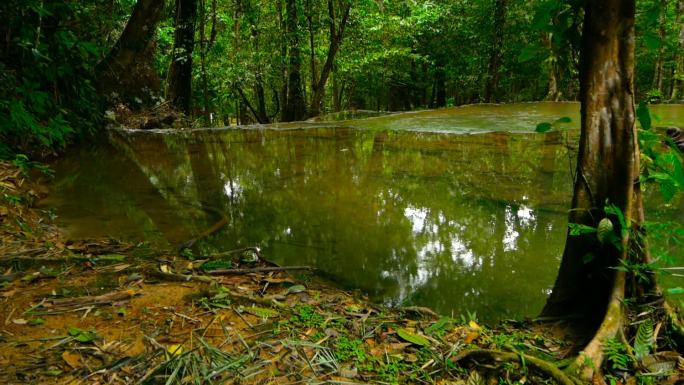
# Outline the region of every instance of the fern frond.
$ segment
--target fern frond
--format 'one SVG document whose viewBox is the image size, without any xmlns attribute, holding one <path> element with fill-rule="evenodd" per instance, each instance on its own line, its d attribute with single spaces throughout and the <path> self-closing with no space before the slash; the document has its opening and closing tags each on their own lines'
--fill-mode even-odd
<svg viewBox="0 0 684 385">
<path fill-rule="evenodd" d="M 625 345 L 620 341 L 615 338 L 611 338 L 603 341 L 603 348 L 606 358 L 611 362 L 613 370 L 614 369 L 626 371 L 630 369 L 631 359 L 627 352 Z"/>
<path fill-rule="evenodd" d="M 640 360 L 647 356 L 650 352 L 654 344 L 653 338 L 654 332 L 654 328 L 653 323 L 651 319 L 647 319 L 639 325 L 635 338 L 633 347 L 636 358 Z"/>
</svg>

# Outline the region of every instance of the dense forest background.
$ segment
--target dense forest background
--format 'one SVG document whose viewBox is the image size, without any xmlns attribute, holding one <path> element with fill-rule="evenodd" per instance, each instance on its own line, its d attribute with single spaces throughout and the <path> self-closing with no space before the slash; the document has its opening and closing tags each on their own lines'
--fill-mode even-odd
<svg viewBox="0 0 684 385">
<path fill-rule="evenodd" d="M 301 120 L 327 113 L 351 110 L 397 111 L 485 102 L 514 102 L 544 100 L 575 100 L 578 96 L 578 61 L 583 1 L 574 0 L 483 0 L 479 1 L 445 0 L 414 1 L 410 0 L 122 0 L 72 1 L 6 0 L 0 5 L 2 45 L 0 51 L 0 153 L 4 156 L 29 149 L 58 150 L 71 140 L 96 131 L 106 117 L 105 109 L 142 110 L 166 106 L 193 118 L 193 124 L 216 126 Z M 658 103 L 682 99 L 684 70 L 684 0 L 637 0 L 636 87 L 638 98 Z"/>
</svg>

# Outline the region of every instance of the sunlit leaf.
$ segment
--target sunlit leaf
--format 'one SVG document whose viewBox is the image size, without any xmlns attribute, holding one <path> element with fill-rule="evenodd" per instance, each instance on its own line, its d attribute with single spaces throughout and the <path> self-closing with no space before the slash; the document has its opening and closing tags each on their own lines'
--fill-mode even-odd
<svg viewBox="0 0 684 385">
<path fill-rule="evenodd" d="M 418 345 L 427 347 L 430 346 L 430 342 L 426 337 L 411 332 L 405 329 L 399 329 L 397 332 L 398 336 L 408 342 Z"/>
<path fill-rule="evenodd" d="M 262 318 L 276 317 L 279 316 L 279 312 L 276 311 L 272 309 L 263 308 L 259 307 L 247 307 L 243 309 L 247 313 L 255 315 Z"/>
</svg>

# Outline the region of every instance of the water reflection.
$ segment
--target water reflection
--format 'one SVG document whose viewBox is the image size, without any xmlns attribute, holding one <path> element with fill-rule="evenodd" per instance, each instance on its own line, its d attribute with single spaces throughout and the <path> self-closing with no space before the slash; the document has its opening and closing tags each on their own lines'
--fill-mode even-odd
<svg viewBox="0 0 684 385">
<path fill-rule="evenodd" d="M 61 224 L 75 236 L 108 235 L 175 245 L 199 233 L 225 215 L 231 224 L 199 245 L 202 253 L 259 244 L 268 256 L 281 264 L 309 264 L 321 268 L 325 274 L 346 287 L 359 289 L 385 304 L 419 304 L 457 315 L 473 310 L 485 320 L 531 316 L 538 312 L 555 277 L 564 238 L 571 181 L 567 143 L 575 139 L 559 133 L 544 135 L 498 133 L 462 136 L 388 131 L 357 131 L 343 127 L 286 131 L 258 130 L 189 133 L 182 135 L 115 135 L 116 148 L 106 147 L 83 151 L 56 164 L 58 179 L 49 204 L 58 206 Z"/>
</svg>

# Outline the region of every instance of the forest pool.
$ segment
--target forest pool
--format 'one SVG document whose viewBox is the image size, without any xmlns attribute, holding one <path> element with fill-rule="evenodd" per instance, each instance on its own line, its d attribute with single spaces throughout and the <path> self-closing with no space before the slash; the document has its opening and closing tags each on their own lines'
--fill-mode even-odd
<svg viewBox="0 0 684 385">
<path fill-rule="evenodd" d="M 386 305 L 422 305 L 453 316 L 472 312 L 485 321 L 534 316 L 540 311 L 555 279 L 565 238 L 572 183 L 572 170 L 577 147 L 578 103 L 527 103 L 523 104 L 470 106 L 330 123 L 283 124 L 253 129 L 222 129 L 167 132 L 113 131 L 111 143 L 76 150 L 53 165 L 57 173 L 50 197 L 41 204 L 56 208 L 57 222 L 72 237 L 114 237 L 134 241 L 144 240 L 169 249 L 199 234 L 226 216 L 229 224 L 200 243 L 195 253 L 200 255 L 255 245 L 261 246 L 265 257 L 283 265 L 310 265 L 319 268 L 324 276 L 345 288 L 357 290 Z M 656 191 L 647 191 L 647 216 L 682 223 L 684 216 L 682 201 L 664 205 Z M 658 106 L 653 109 L 657 125 L 684 125 L 684 106 Z M 536 124 L 565 116 L 573 118 L 566 130 L 540 134 L 532 133 Z"/>
</svg>

